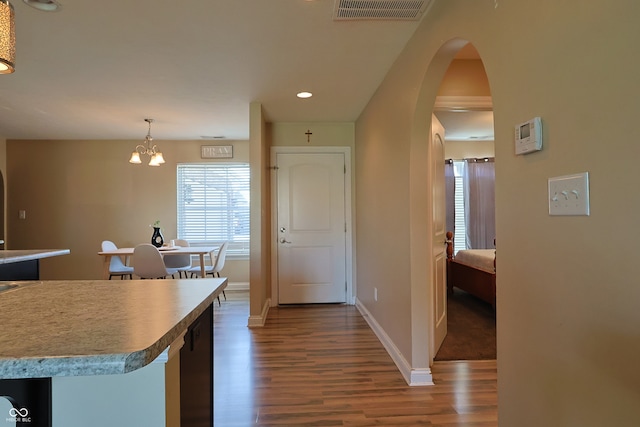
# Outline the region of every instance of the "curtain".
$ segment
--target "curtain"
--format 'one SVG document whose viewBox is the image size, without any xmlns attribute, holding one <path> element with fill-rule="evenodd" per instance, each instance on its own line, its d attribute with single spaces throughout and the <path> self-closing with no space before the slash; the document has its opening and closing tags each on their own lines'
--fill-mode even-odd
<svg viewBox="0 0 640 427">
<path fill-rule="evenodd" d="M 450 231 L 455 234 L 455 183 L 454 166 L 452 160 L 445 160 L 445 187 L 446 209 L 446 231 Z"/>
<path fill-rule="evenodd" d="M 464 181 L 465 207 L 466 239 L 467 249 L 485 249 L 494 248 L 495 230 L 495 192 L 494 188 L 495 176 L 494 159 L 466 159 L 465 164 Z"/>
</svg>

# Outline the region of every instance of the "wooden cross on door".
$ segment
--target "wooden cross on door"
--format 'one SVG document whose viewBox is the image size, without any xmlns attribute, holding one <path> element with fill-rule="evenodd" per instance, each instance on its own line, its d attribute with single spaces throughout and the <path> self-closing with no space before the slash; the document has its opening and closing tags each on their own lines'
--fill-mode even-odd
<svg viewBox="0 0 640 427">
<path fill-rule="evenodd" d="M 312 132 L 309 131 L 311 130 L 306 130 L 308 131 L 304 134 L 307 135 L 307 141 L 309 144 L 310 140 L 310 136 L 312 135 Z"/>
</svg>

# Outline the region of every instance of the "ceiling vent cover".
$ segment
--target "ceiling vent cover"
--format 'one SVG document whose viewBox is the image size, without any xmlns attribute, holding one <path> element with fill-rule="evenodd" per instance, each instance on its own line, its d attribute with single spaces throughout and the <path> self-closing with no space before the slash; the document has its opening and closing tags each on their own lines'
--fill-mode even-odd
<svg viewBox="0 0 640 427">
<path fill-rule="evenodd" d="M 429 4 L 432 0 L 335 0 L 334 20 L 419 20 Z"/>
</svg>

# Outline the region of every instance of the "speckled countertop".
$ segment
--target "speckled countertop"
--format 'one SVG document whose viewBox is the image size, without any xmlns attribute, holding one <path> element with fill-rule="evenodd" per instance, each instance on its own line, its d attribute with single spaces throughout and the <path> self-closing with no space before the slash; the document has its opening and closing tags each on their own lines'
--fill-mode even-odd
<svg viewBox="0 0 640 427">
<path fill-rule="evenodd" d="M 70 249 L 37 249 L 35 250 L 0 250 L 0 264 L 5 264 L 39 259 L 62 255 L 66 255 L 70 253 Z"/>
<path fill-rule="evenodd" d="M 84 375 L 121 374 L 141 368 L 151 362 L 188 328 L 226 286 L 226 278 L 211 279 L 60 281 L 0 282 L 0 285 L 18 285 L 0 293 L 0 379 Z"/>
</svg>

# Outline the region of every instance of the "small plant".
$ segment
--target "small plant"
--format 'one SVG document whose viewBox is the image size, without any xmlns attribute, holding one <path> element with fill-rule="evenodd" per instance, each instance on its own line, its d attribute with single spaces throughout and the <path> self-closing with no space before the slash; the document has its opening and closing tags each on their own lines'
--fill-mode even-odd
<svg viewBox="0 0 640 427">
<path fill-rule="evenodd" d="M 156 228 L 160 228 L 160 220 L 156 220 L 151 226 L 151 227 Z"/>
</svg>

